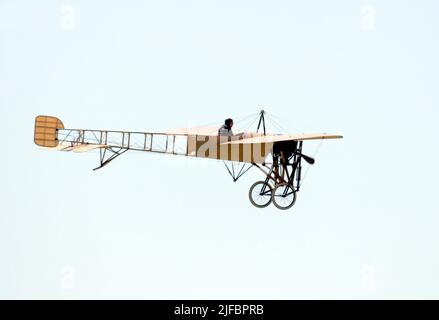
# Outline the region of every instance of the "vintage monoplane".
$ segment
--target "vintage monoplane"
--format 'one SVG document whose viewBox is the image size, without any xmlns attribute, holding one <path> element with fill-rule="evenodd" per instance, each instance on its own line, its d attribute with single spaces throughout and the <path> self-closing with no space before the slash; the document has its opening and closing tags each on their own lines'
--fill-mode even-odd
<svg viewBox="0 0 439 320">
<path fill-rule="evenodd" d="M 272 203 L 279 209 L 283 210 L 291 208 L 294 204 L 301 185 L 302 173 L 302 159 L 309 164 L 314 164 L 314 159 L 302 153 L 303 142 L 307 140 L 335 139 L 342 138 L 342 135 L 320 134 L 267 134 L 265 124 L 265 112 L 261 111 L 258 115 L 258 123 L 256 131 L 229 136 L 219 135 L 218 126 L 210 126 L 175 129 L 157 133 L 78 129 L 66 129 L 63 123 L 58 118 L 50 116 L 37 116 L 35 122 L 34 142 L 39 146 L 62 151 L 85 152 L 98 149 L 100 153 L 100 165 L 95 170 L 102 168 L 129 150 L 151 152 L 202 158 L 216 159 L 224 162 L 229 173 L 235 182 L 253 167 L 257 167 L 264 173 L 265 179 L 254 183 L 249 190 L 249 199 L 254 206 L 260 208 L 266 207 Z"/>
</svg>

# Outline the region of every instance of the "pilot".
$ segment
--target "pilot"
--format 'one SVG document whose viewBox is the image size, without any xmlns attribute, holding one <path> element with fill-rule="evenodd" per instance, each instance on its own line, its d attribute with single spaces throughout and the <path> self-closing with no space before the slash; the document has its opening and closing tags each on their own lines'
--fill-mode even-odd
<svg viewBox="0 0 439 320">
<path fill-rule="evenodd" d="M 229 118 L 227 120 L 226 118 L 224 125 L 219 128 L 218 133 L 219 135 L 224 136 L 232 136 L 234 135 L 232 129 L 234 122 L 233 124 L 233 119 Z"/>
</svg>

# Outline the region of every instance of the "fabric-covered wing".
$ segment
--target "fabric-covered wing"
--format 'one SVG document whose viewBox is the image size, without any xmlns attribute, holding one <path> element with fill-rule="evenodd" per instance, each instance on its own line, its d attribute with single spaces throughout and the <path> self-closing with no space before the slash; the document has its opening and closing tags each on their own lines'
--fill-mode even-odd
<svg viewBox="0 0 439 320">
<path fill-rule="evenodd" d="M 171 129 L 164 132 L 164 134 L 171 135 L 193 135 L 212 136 L 216 136 L 218 135 L 218 131 L 220 126 L 202 126 L 198 127 L 188 127 Z"/>
<path fill-rule="evenodd" d="M 340 135 L 326 134 L 300 134 L 298 135 L 273 135 L 259 136 L 230 141 L 228 142 L 224 142 L 224 144 L 262 144 L 278 142 L 283 141 L 299 141 L 310 140 L 333 139 L 340 139 L 344 137 Z"/>
<path fill-rule="evenodd" d="M 82 153 L 87 152 L 98 149 L 103 148 L 109 147 L 108 145 L 98 144 L 84 144 L 78 143 L 80 144 L 74 144 L 65 142 L 61 142 L 57 147 L 51 149 L 58 151 L 64 151 L 78 153 Z"/>
</svg>

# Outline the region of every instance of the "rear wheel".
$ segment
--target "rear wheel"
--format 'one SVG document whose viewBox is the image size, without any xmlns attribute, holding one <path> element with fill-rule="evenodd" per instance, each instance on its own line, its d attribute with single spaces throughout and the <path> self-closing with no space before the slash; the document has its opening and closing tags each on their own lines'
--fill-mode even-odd
<svg viewBox="0 0 439 320">
<path fill-rule="evenodd" d="M 290 184 L 285 183 L 281 183 L 275 187 L 272 193 L 272 199 L 273 203 L 278 209 L 282 210 L 286 210 L 290 208 L 295 204 L 296 198 L 296 192 Z"/>
<path fill-rule="evenodd" d="M 258 181 L 252 185 L 249 191 L 249 197 L 250 201 L 255 207 L 260 208 L 264 208 L 268 206 L 272 201 L 272 188 L 270 184 L 266 183 L 263 181 Z"/>
</svg>

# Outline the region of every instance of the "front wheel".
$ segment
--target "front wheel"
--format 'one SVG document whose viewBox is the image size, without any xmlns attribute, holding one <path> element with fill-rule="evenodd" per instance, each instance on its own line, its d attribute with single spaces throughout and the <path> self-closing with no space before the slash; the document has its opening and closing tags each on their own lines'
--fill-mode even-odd
<svg viewBox="0 0 439 320">
<path fill-rule="evenodd" d="M 249 191 L 249 197 L 250 201 L 255 207 L 260 208 L 264 208 L 268 206 L 272 201 L 272 188 L 270 184 L 266 183 L 263 181 L 258 181 L 252 185 Z"/>
<path fill-rule="evenodd" d="M 282 210 L 286 210 L 290 208 L 295 204 L 296 198 L 296 192 L 290 184 L 285 183 L 281 183 L 275 187 L 272 193 L 272 199 L 273 203 L 278 209 Z"/>
</svg>

